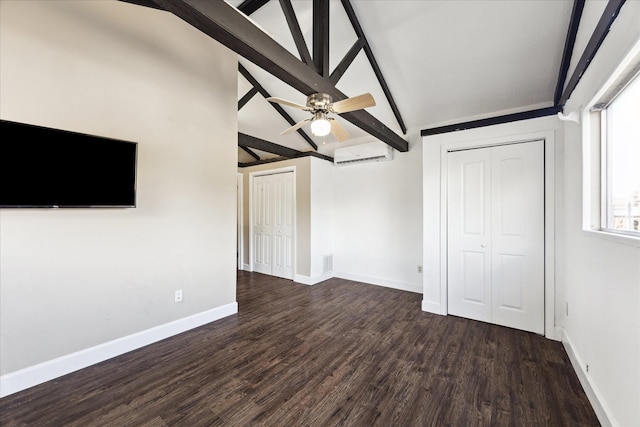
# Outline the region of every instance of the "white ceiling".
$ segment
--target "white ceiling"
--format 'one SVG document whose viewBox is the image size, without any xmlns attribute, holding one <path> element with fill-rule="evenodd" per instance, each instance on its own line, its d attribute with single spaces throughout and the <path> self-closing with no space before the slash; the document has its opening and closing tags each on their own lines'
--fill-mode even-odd
<svg viewBox="0 0 640 427">
<path fill-rule="evenodd" d="M 414 133 L 429 127 L 551 106 L 574 0 L 350 0 L 353 8 L 407 128 Z M 314 150 L 299 134 L 279 135 L 290 126 L 259 93 L 239 111 L 239 131 L 247 134 L 302 151 Z M 405 139 L 371 67 L 362 50 L 336 87 L 350 97 L 370 91 L 378 104 L 367 111 Z M 357 38 L 340 0 L 331 0 L 330 5 L 330 71 L 337 65 Z M 298 54 L 279 2 L 271 0 L 249 17 L 294 55 Z M 307 97 L 241 57 L 239 60 L 271 95 L 304 104 Z M 303 128 L 318 144 L 320 153 L 331 155 L 336 147 L 376 139 L 340 117 L 340 122 L 351 135 L 351 140 L 338 144 L 330 135 L 323 144 L 322 138 L 313 137 L 307 127 Z M 308 47 L 312 51 L 312 0 L 294 0 L 292 4 Z M 238 100 L 250 89 L 251 85 L 239 74 Z M 309 113 L 289 107 L 283 107 L 297 121 L 307 118 Z M 239 149 L 239 162 L 249 162 L 255 160 Z M 239 6 L 243 0 L 227 0 L 234 6 Z M 268 153 L 256 152 L 263 158 L 274 157 Z"/>
</svg>

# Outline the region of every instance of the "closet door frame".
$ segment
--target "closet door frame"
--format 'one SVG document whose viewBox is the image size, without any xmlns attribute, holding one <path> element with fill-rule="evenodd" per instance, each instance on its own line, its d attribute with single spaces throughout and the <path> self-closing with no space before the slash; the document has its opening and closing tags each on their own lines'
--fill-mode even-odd
<svg viewBox="0 0 640 427">
<path fill-rule="evenodd" d="M 459 141 L 448 143 L 443 143 L 440 147 L 440 240 L 440 272 L 440 305 L 442 314 L 448 314 L 448 303 L 447 299 L 448 287 L 447 269 L 448 265 L 448 259 L 447 232 L 448 228 L 447 215 L 447 209 L 448 191 L 447 187 L 448 169 L 448 152 L 464 149 L 481 148 L 540 140 L 544 140 L 544 198 L 545 202 L 544 213 L 545 228 L 544 233 L 544 252 L 545 326 L 545 337 L 557 340 L 561 338 L 560 329 L 555 327 L 555 248 L 554 244 L 555 238 L 555 136 L 553 131 L 545 131 L 526 134 L 480 140 Z"/>
<path fill-rule="evenodd" d="M 290 166 L 288 167 L 262 170 L 260 171 L 250 172 L 249 177 L 249 237 L 248 241 L 249 247 L 249 261 L 250 271 L 254 270 L 254 212 L 254 177 L 286 173 L 293 173 L 293 196 L 293 242 L 292 257 L 293 277 L 296 278 L 297 240 L 297 221 L 296 214 L 297 210 L 296 189 L 296 166 Z"/>
</svg>

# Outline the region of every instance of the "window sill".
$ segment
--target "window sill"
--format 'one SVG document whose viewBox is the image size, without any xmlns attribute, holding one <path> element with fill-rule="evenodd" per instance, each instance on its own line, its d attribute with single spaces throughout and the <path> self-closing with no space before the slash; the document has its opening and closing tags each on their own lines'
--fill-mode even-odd
<svg viewBox="0 0 640 427">
<path fill-rule="evenodd" d="M 631 236 L 619 234 L 598 230 L 591 230 L 583 229 L 585 234 L 590 237 L 602 239 L 610 241 L 617 243 L 640 248 L 640 237 Z"/>
</svg>

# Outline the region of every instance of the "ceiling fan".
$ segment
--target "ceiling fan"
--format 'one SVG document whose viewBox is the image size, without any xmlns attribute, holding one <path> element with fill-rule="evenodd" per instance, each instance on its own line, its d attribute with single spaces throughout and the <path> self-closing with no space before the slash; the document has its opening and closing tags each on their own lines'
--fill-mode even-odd
<svg viewBox="0 0 640 427">
<path fill-rule="evenodd" d="M 323 93 L 315 93 L 308 96 L 306 105 L 303 105 L 275 97 L 271 97 L 267 98 L 268 101 L 294 107 L 302 110 L 311 112 L 312 116 L 300 122 L 282 132 L 281 135 L 288 134 L 300 128 L 309 122 L 313 135 L 322 137 L 332 133 L 337 140 L 341 142 L 349 138 L 349 134 L 336 119 L 328 115 L 332 113 L 339 114 L 375 106 L 376 104 L 372 95 L 368 93 L 338 101 L 334 103 L 330 95 Z"/>
</svg>

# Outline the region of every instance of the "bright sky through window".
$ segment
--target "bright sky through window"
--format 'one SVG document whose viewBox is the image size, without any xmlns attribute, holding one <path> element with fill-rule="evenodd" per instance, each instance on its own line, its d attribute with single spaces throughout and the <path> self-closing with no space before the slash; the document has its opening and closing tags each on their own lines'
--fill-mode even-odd
<svg viewBox="0 0 640 427">
<path fill-rule="evenodd" d="M 607 108 L 607 133 L 609 180 L 607 187 L 609 194 L 608 221 L 607 228 L 640 232 L 640 77 L 636 77 Z"/>
</svg>

